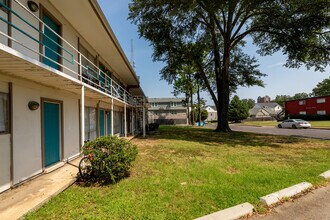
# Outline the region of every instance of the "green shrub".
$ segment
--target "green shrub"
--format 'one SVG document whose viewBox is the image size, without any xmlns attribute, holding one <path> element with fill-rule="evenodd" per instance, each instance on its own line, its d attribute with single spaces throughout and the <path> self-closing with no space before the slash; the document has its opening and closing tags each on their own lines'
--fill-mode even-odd
<svg viewBox="0 0 330 220">
<path fill-rule="evenodd" d="M 100 137 L 93 141 L 90 141 L 84 144 L 83 149 L 84 155 L 92 155 L 91 165 L 89 165 L 93 171 L 88 178 L 89 180 L 100 183 L 100 184 L 115 183 L 124 178 L 129 176 L 132 163 L 136 158 L 138 152 L 136 146 L 127 140 L 116 136 L 108 136 L 104 137 Z"/>
<path fill-rule="evenodd" d="M 315 121 L 330 120 L 330 115 L 288 115 L 287 118 L 295 119 L 299 119 L 308 120 Z"/>
<path fill-rule="evenodd" d="M 148 129 L 146 130 L 150 131 L 154 131 L 158 129 L 159 128 L 159 124 L 157 123 L 151 123 L 148 125 Z"/>
</svg>

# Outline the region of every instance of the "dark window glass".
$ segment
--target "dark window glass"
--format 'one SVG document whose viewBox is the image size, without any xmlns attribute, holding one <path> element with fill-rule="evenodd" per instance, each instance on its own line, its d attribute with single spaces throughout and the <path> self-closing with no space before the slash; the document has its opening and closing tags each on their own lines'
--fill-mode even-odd
<svg viewBox="0 0 330 220">
<path fill-rule="evenodd" d="M 8 94 L 4 93 L 0 93 L 0 133 L 9 133 L 9 98 Z"/>
</svg>

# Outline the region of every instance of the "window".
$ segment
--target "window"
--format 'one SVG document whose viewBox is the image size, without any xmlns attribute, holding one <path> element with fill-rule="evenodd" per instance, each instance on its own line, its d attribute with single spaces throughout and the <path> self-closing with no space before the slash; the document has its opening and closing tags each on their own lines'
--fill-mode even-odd
<svg viewBox="0 0 330 220">
<path fill-rule="evenodd" d="M 154 107 L 158 107 L 158 103 L 151 103 L 151 106 Z"/>
<path fill-rule="evenodd" d="M 9 95 L 5 93 L 0 93 L 0 133 L 9 133 Z"/>
<path fill-rule="evenodd" d="M 299 114 L 302 115 L 306 115 L 306 111 L 300 111 Z"/>
<path fill-rule="evenodd" d="M 306 105 L 306 100 L 301 100 L 300 102 L 299 100 L 299 105 Z"/>
<path fill-rule="evenodd" d="M 325 103 L 325 98 L 319 98 L 318 100 L 317 98 L 317 103 Z"/>
<path fill-rule="evenodd" d="M 316 112 L 318 113 L 316 114 L 321 115 L 326 115 L 326 111 L 324 110 L 320 110 Z"/>
<path fill-rule="evenodd" d="M 81 63 L 83 67 L 82 68 L 82 72 L 84 79 L 85 80 L 89 81 L 93 81 L 94 83 L 98 84 L 97 77 L 98 74 L 95 66 L 96 64 L 96 59 L 85 47 L 80 44 L 79 45 L 79 49 L 80 53 L 84 56 L 81 56 Z"/>
<path fill-rule="evenodd" d="M 114 134 L 121 134 L 122 132 L 122 128 L 123 122 L 122 124 L 123 120 L 122 122 L 123 118 L 123 116 L 122 112 L 116 111 L 114 111 L 113 119 L 114 121 L 113 120 L 114 126 L 113 124 L 114 128 Z"/>
<path fill-rule="evenodd" d="M 97 131 L 96 133 L 97 128 L 96 117 L 96 108 L 86 107 L 85 108 L 85 140 L 94 140 L 97 136 Z"/>
<path fill-rule="evenodd" d="M 171 107 L 176 107 L 177 106 L 177 102 L 171 102 Z"/>
</svg>

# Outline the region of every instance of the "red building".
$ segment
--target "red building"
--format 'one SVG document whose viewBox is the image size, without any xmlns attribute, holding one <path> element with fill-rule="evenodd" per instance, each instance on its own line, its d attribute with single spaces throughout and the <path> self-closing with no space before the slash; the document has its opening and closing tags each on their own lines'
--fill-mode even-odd
<svg viewBox="0 0 330 220">
<path fill-rule="evenodd" d="M 302 99 L 287 101 L 285 103 L 285 110 L 287 115 L 330 115 L 330 96 L 321 96 L 319 97 L 315 97 Z"/>
</svg>

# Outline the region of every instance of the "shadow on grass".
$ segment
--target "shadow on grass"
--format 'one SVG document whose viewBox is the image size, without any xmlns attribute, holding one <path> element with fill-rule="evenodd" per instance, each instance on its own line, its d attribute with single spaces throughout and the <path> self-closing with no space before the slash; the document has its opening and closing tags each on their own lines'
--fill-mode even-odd
<svg viewBox="0 0 330 220">
<path fill-rule="evenodd" d="M 244 146 L 265 147 L 279 148 L 284 144 L 302 143 L 306 141 L 303 139 L 286 136 L 277 136 L 262 134 L 257 134 L 240 132 L 236 132 L 224 133 L 216 132 L 212 129 L 204 128 L 189 127 L 185 126 L 160 126 L 159 130 L 155 134 L 151 134 L 147 136 L 148 139 L 155 140 L 175 140 L 190 141 L 204 144 L 205 145 L 214 146 L 216 142 L 216 144 L 224 144 L 231 147 L 234 147 L 238 145 Z"/>
</svg>

